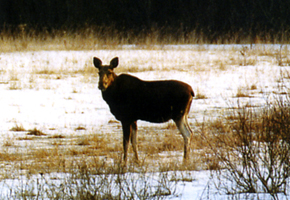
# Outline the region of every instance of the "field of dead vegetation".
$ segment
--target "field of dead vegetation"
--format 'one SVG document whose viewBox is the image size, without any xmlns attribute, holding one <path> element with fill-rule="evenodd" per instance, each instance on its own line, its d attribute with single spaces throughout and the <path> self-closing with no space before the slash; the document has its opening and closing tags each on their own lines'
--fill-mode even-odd
<svg viewBox="0 0 290 200">
<path fill-rule="evenodd" d="M 138 145 L 141 163 L 137 164 L 133 161 L 132 149 L 130 149 L 127 172 L 144 172 L 149 173 L 175 171 L 184 171 L 188 173 L 194 171 L 227 169 L 225 165 L 230 166 L 231 160 L 226 160 L 226 152 L 236 152 L 236 147 L 243 147 L 246 143 L 245 138 L 239 137 L 239 130 L 243 130 L 243 120 L 257 134 L 267 121 L 258 121 L 271 114 L 264 112 L 276 107 L 288 112 L 290 81 L 290 64 L 289 45 L 260 45 L 167 45 L 146 47 L 135 45 L 123 45 L 112 49 L 84 50 L 13 51 L 0 53 L 0 108 L 1 112 L 0 119 L 1 126 L 0 133 L 0 181 L 54 173 L 73 174 L 80 171 L 92 174 L 119 174 L 121 169 L 122 145 L 122 134 L 121 125 L 110 112 L 98 89 L 98 74 L 92 63 L 94 55 L 107 63 L 114 57 L 118 56 L 120 64 L 115 73 L 128 73 L 146 80 L 156 80 L 173 79 L 183 81 L 191 85 L 196 94 L 189 115 L 189 122 L 193 132 L 189 162 L 182 164 L 183 148 L 183 140 L 173 122 L 155 124 L 138 121 Z M 253 135 L 255 141 L 266 141 L 270 137 Z M 288 149 L 289 136 L 280 136 Z M 279 131 L 283 124 L 288 129 L 287 121 L 283 121 Z M 282 169 L 289 172 L 289 165 Z M 34 190 L 27 195 L 36 195 Z M 170 195 L 159 192 L 159 196 Z M 192 183 L 195 178 L 189 178 Z M 286 179 L 286 186 L 290 181 Z M 203 198 L 200 193 L 197 197 Z"/>
</svg>

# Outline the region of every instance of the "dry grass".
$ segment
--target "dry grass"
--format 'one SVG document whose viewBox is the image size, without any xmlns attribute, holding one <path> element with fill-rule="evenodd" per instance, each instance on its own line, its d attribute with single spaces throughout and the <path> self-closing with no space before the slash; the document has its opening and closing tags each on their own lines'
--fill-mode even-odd
<svg viewBox="0 0 290 200">
<path fill-rule="evenodd" d="M 32 129 L 28 130 L 28 131 L 27 135 L 40 136 L 44 136 L 48 135 L 44 133 L 36 128 Z"/>
<path fill-rule="evenodd" d="M 82 126 L 79 126 L 75 128 L 75 131 L 84 130 L 86 130 L 86 128 Z"/>
<path fill-rule="evenodd" d="M 197 35 L 195 31 L 190 33 L 186 33 L 187 37 L 182 37 L 185 33 L 180 32 L 181 37 L 176 37 L 175 32 L 172 38 L 172 33 L 168 32 L 166 36 L 161 30 L 152 29 L 151 32 L 146 34 L 141 32 L 139 35 L 129 32 L 123 33 L 118 32 L 112 27 L 100 27 L 96 29 L 90 28 L 85 28 L 74 31 L 66 30 L 68 31 L 60 31 L 54 30 L 52 33 L 44 32 L 36 34 L 36 30 L 31 30 L 24 26 L 17 34 L 11 34 L 10 30 L 5 30 L 0 33 L 0 47 L 2 52 L 28 51 L 49 50 L 86 50 L 109 49 L 122 49 L 124 45 L 134 45 L 140 49 L 160 49 L 163 45 L 170 44 L 174 45 L 179 44 L 208 44 L 212 42 L 204 35 L 200 34 Z M 237 42 L 239 43 L 250 44 L 249 38 L 244 38 L 241 42 L 240 34 L 236 32 L 236 35 L 226 40 L 224 38 L 216 39 L 214 43 L 217 44 L 233 44 Z M 245 48 L 240 51 L 245 55 L 251 54 L 252 49 Z M 242 61 L 242 65 L 250 65 L 255 60 L 245 58 L 246 62 Z M 287 48 L 281 48 L 281 51 L 288 53 Z M 268 54 L 261 49 L 261 54 Z M 203 51 L 202 47 L 198 50 Z M 278 39 L 274 41 L 280 41 Z"/>
<path fill-rule="evenodd" d="M 22 126 L 24 125 L 19 124 L 21 125 L 18 124 L 14 124 L 16 125 L 9 130 L 12 131 L 26 131 L 26 129 Z"/>
<path fill-rule="evenodd" d="M 23 173 L 36 174 L 45 174 L 51 172 L 64 172 L 71 173 L 72 175 L 88 173 L 89 175 L 104 174 L 124 174 L 129 171 L 133 172 L 152 171 L 158 171 L 162 172 L 173 171 L 214 170 L 214 171 L 234 169 L 244 165 L 234 165 L 240 162 L 240 158 L 236 152 L 241 152 L 248 145 L 259 144 L 259 148 L 255 148 L 251 155 L 258 157 L 254 153 L 267 144 L 273 143 L 276 149 L 273 153 L 276 155 L 276 150 L 282 153 L 286 153 L 276 141 L 279 140 L 289 142 L 289 136 L 287 136 L 289 128 L 289 108 L 283 107 L 288 105 L 284 104 L 279 106 L 279 101 L 277 101 L 278 107 L 255 112 L 254 108 L 241 107 L 233 109 L 226 115 L 219 117 L 214 120 L 209 120 L 193 125 L 196 127 L 195 132 L 191 139 L 191 146 L 190 159 L 186 162 L 182 163 L 183 140 L 173 123 L 168 123 L 165 128 L 155 127 L 140 127 L 139 132 L 138 143 L 140 160 L 138 164 L 134 163 L 131 146 L 129 153 L 129 165 L 126 169 L 121 166 L 122 153 L 123 149 L 122 144 L 122 134 L 114 128 L 114 133 L 100 134 L 93 133 L 88 133 L 88 130 L 84 130 L 84 136 L 63 137 L 58 135 L 47 137 L 47 140 L 62 139 L 66 145 L 56 145 L 41 147 L 29 147 L 25 153 L 20 149 L 16 148 L 14 152 L 4 151 L 0 153 L 0 161 L 3 163 L 8 163 L 13 166 L 13 170 Z M 172 180 L 192 181 L 193 179 L 185 177 L 172 177 Z M 7 149 L 17 147 L 17 141 L 13 141 L 11 144 L 2 146 Z M 285 134 L 280 134 L 280 136 L 276 136 L 281 128 L 286 128 Z M 116 121 L 110 121 L 109 126 L 116 126 Z M 259 135 L 252 134 L 250 139 L 250 133 L 266 133 Z M 279 131 L 275 135 L 270 131 Z M 267 127 L 270 130 L 267 136 Z M 4 176 L 9 178 L 6 173 Z"/>
<path fill-rule="evenodd" d="M 237 89 L 236 97 L 240 98 L 247 97 L 251 97 L 248 90 L 246 88 L 240 87 Z"/>
<path fill-rule="evenodd" d="M 3 147 L 13 147 L 14 145 L 14 140 L 10 138 L 6 138 L 8 139 L 5 139 L 3 143 Z"/>
<path fill-rule="evenodd" d="M 8 162 L 12 165 L 14 165 L 14 169 L 20 173 L 27 171 L 32 174 L 55 172 L 65 172 L 73 170 L 80 163 L 85 163 L 89 166 L 91 170 L 102 162 L 102 158 L 108 161 L 107 165 L 108 169 L 116 163 L 121 163 L 123 150 L 122 139 L 122 134 L 90 134 L 84 133 L 84 137 L 64 137 L 60 135 L 56 135 L 48 136 L 42 139 L 38 137 L 30 137 L 30 135 L 37 136 L 46 136 L 43 132 L 35 128 L 28 133 L 29 137 L 19 137 L 16 141 L 6 140 L 8 145 L 2 145 L 6 148 L 14 148 L 14 154 L 7 151 L 1 152 L 0 157 L 1 162 Z M 175 126 L 169 124 L 166 129 L 160 128 L 146 128 L 146 130 L 139 130 L 138 143 L 140 162 L 136 167 L 148 167 L 150 171 L 189 170 L 199 169 L 198 165 L 205 161 L 200 153 L 193 150 L 200 144 L 196 141 L 201 138 L 196 138 L 192 143 L 191 159 L 185 165 L 181 163 L 183 152 L 183 138 L 178 132 Z M 25 152 L 17 147 L 19 142 L 23 141 L 31 143 L 49 143 L 52 145 L 28 145 Z M 133 163 L 133 153 L 130 145 L 129 152 L 129 163 Z M 155 164 L 151 165 L 154 159 Z M 21 162 L 21 166 L 16 164 Z M 62 140 L 57 142 L 56 140 Z M 167 160 L 171 160 L 169 163 Z"/>
<path fill-rule="evenodd" d="M 218 158 L 212 151 L 216 149 L 222 149 L 223 152 L 229 152 L 228 149 L 242 147 L 243 143 L 233 132 L 233 125 L 242 117 L 234 113 L 231 115 L 225 115 L 225 117 L 207 121 L 200 124 L 193 125 L 199 129 L 191 139 L 191 145 L 190 160 L 186 163 L 182 163 L 183 147 L 183 139 L 173 123 L 168 123 L 165 128 L 153 127 L 139 128 L 138 144 L 140 160 L 139 167 L 149 167 L 152 171 L 193 170 L 198 170 L 205 169 L 216 170 L 222 167 Z M 16 163 L 21 162 L 22 164 L 18 170 L 27 170 L 31 173 L 50 172 L 54 171 L 60 172 L 73 170 L 80 163 L 85 163 L 92 169 L 101 163 L 103 157 L 106 161 L 107 168 L 110 168 L 110 164 L 120 163 L 123 151 L 122 140 L 122 135 L 119 130 L 117 134 L 87 134 L 88 130 L 82 129 L 85 132 L 83 137 L 64 137 L 58 134 L 46 137 L 46 140 L 51 140 L 52 146 L 34 147 L 28 147 L 25 156 L 16 148 L 16 153 L 8 153 L 8 151 L 1 152 L 1 162 L 9 162 L 17 168 Z M 17 146 L 17 141 L 7 142 L 3 146 L 8 148 Z M 30 131 L 32 135 L 39 136 L 44 134 L 36 128 Z M 131 146 L 129 149 L 129 163 L 133 163 L 133 154 Z M 10 130 L 23 130 L 20 125 L 17 125 Z M 115 121 L 108 123 L 115 127 Z M 35 138 L 31 142 L 35 143 L 39 139 Z M 263 125 L 256 124 L 256 127 L 262 127 Z M 60 138 L 62 142 L 54 142 Z M 19 137 L 20 141 L 25 139 Z M 120 129 L 119 126 L 114 129 Z M 257 138 L 256 140 L 262 140 Z"/>
<path fill-rule="evenodd" d="M 201 130 L 197 132 L 192 137 L 190 159 L 185 165 L 181 160 L 183 152 L 183 140 L 181 136 L 173 123 L 168 123 L 165 128 L 148 127 L 139 129 L 138 143 L 140 159 L 139 167 L 148 167 L 152 170 L 164 171 L 181 170 L 193 170 L 208 169 L 215 170 L 221 167 L 219 160 L 212 152 L 213 149 L 222 148 L 224 152 L 230 147 L 240 147 L 244 145 L 233 133 L 232 124 L 240 118 L 236 113 L 216 120 L 210 120 L 201 124 L 193 125 Z M 59 172 L 72 170 L 81 163 L 86 163 L 92 169 L 101 164 L 103 156 L 107 161 L 113 161 L 112 164 L 120 162 L 123 150 L 122 143 L 122 135 L 118 129 L 118 134 L 87 134 L 88 130 L 83 129 L 81 126 L 76 128 L 85 131 L 84 136 L 80 137 L 64 137 L 58 134 L 46 137 L 48 141 L 51 140 L 52 147 L 45 146 L 43 147 L 28 147 L 25 156 L 20 156 L 24 154 L 16 149 L 16 153 L 1 152 L 1 162 L 6 162 L 15 163 L 15 169 L 22 170 L 26 170 L 31 173 L 50 172 L 55 171 Z M 5 148 L 8 148 L 17 146 L 17 141 L 6 142 Z M 38 136 L 44 134 L 36 128 L 30 131 L 32 134 Z M 21 125 L 16 125 L 11 130 L 16 131 L 25 130 Z M 133 162 L 132 150 L 130 146 L 129 163 Z M 115 127 L 116 121 L 112 121 L 109 124 Z M 60 139 L 63 141 L 55 143 L 55 139 Z M 110 168 L 110 162 L 108 162 L 106 167 Z M 31 141 L 35 143 L 37 139 L 35 138 Z M 21 166 L 16 165 L 21 162 Z M 22 137 L 18 139 L 24 140 Z"/>
<path fill-rule="evenodd" d="M 273 103 L 265 105 L 264 108 L 257 110 L 243 106 L 232 110 L 231 115 L 226 117 L 222 117 L 208 124 L 208 122 L 200 124 L 200 133 L 203 137 L 204 147 L 209 147 L 208 165 L 209 169 L 214 169 L 221 184 L 218 188 L 224 190 L 228 193 L 235 194 L 241 192 L 258 192 L 263 191 L 268 193 L 275 198 L 278 193 L 284 193 L 288 184 L 286 180 L 289 176 L 289 147 L 289 124 L 290 116 L 288 98 L 284 99 L 278 97 Z M 226 180 L 230 181 L 236 186 L 226 185 L 222 184 Z M 256 183 L 261 181 L 261 185 Z"/>
<path fill-rule="evenodd" d="M 80 126 L 75 128 L 75 131 L 83 131 L 82 136 L 64 136 L 60 133 L 53 135 L 41 131 L 36 128 L 28 131 L 28 135 L 14 139 L 5 139 L 2 146 L 4 150 L 0 152 L 0 163 L 10 164 L 4 166 L 3 171 L 7 174 L 0 174 L 0 177 L 10 178 L 17 173 L 40 174 L 52 172 L 65 172 L 74 173 L 78 171 L 86 170 L 93 174 L 101 173 L 98 169 L 103 169 L 102 173 L 119 173 L 121 164 L 123 148 L 121 126 L 114 120 L 109 122 L 110 130 L 103 134 L 96 133 L 92 134 L 87 128 Z M 182 163 L 183 147 L 183 139 L 173 123 L 168 123 L 165 128 L 151 127 L 140 128 L 138 134 L 138 143 L 140 163 L 136 165 L 133 160 L 133 152 L 130 145 L 129 152 L 129 164 L 132 168 L 128 167 L 128 171 L 140 171 L 145 167 L 147 171 L 202 170 L 206 169 L 217 170 L 224 168 L 219 157 L 213 152 L 220 152 L 231 157 L 236 161 L 231 149 L 244 147 L 245 142 L 235 135 L 233 127 L 241 117 L 233 113 L 217 120 L 208 120 L 201 124 L 194 124 L 198 131 L 192 137 L 190 159 L 187 163 Z M 287 66 L 289 62 L 287 49 L 274 53 L 266 49 L 243 49 L 242 53 L 234 49 L 229 52 L 225 50 L 229 55 L 222 58 L 207 59 L 204 61 L 192 59 L 186 63 L 179 61 L 171 65 L 151 66 L 137 59 L 131 60 L 127 63 L 122 65 L 118 70 L 124 72 L 140 72 L 160 69 L 164 71 L 175 70 L 196 72 L 195 76 L 213 71 L 218 76 L 236 66 L 245 66 L 252 65 L 275 58 L 273 62 L 277 62 L 281 66 Z M 41 66 L 33 67 L 27 84 L 19 72 L 2 70 L 1 74 L 8 75 L 8 89 L 15 90 L 44 88 L 52 90 L 56 87 L 53 82 L 68 77 L 83 76 L 82 80 L 86 83 L 97 76 L 96 69 L 91 65 L 91 60 L 87 60 L 84 64 L 78 63 L 76 59 L 66 60 L 67 67 L 51 69 L 49 61 Z M 60 35 L 54 38 L 47 37 L 43 42 L 37 36 L 33 39 L 27 36 L 13 40 L 7 36 L 0 40 L 0 46 L 4 52 L 36 50 L 81 50 L 110 49 L 120 49 L 122 45 L 127 44 L 127 40 L 119 41 L 100 41 L 91 35 L 82 37 L 64 35 Z M 151 50 L 162 48 L 155 45 L 162 43 L 148 36 L 142 43 L 134 48 Z M 252 83 L 246 87 L 239 87 L 236 92 L 235 97 L 250 97 L 252 90 L 257 90 L 258 86 Z M 188 55 L 196 58 L 203 54 L 208 54 L 208 49 L 202 47 Z M 203 99 L 210 98 L 197 87 L 195 99 Z M 168 53 L 162 51 L 155 59 L 172 59 Z M 26 131 L 22 125 L 16 124 L 10 131 Z M 264 142 L 268 139 L 265 134 L 254 140 Z M 73 94 L 83 93 L 73 85 L 71 90 Z M 289 79 L 290 73 L 284 69 L 282 78 Z M 256 127 L 260 129 L 264 124 L 255 122 Z M 74 68 L 70 66 L 82 65 L 82 68 Z M 24 150 L 19 146 L 27 143 Z M 16 171 L 10 175 L 9 170 Z M 150 61 L 155 64 L 157 60 Z M 45 80 L 41 83 L 39 79 Z M 44 145 L 35 145 L 39 143 Z"/>
<path fill-rule="evenodd" d="M 10 81 L 9 84 L 9 90 L 22 90 L 23 89 L 22 84 L 20 81 Z"/>
<path fill-rule="evenodd" d="M 195 97 L 193 98 L 198 99 L 207 99 L 206 95 L 202 92 L 201 92 L 199 88 L 197 88 L 195 92 Z"/>
</svg>

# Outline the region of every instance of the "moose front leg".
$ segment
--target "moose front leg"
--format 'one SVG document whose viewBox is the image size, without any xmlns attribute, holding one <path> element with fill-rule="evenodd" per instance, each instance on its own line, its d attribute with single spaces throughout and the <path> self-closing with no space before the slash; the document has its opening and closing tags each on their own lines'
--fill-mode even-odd
<svg viewBox="0 0 290 200">
<path fill-rule="evenodd" d="M 126 166 L 128 155 L 128 151 L 130 139 L 132 144 L 132 145 L 135 156 L 136 161 L 138 161 L 138 156 L 137 139 L 137 123 L 136 121 L 132 122 L 134 123 L 122 122 L 123 134 L 123 139 L 124 157 L 124 161 Z"/>
<path fill-rule="evenodd" d="M 135 155 L 135 159 L 138 163 L 139 158 L 138 160 L 138 154 L 137 139 L 137 123 L 136 121 L 132 123 L 131 126 L 131 141 L 133 149 Z"/>
<path fill-rule="evenodd" d="M 124 160 L 125 166 L 127 162 L 127 158 L 129 143 L 131 135 L 131 128 L 130 123 L 124 122 L 122 122 L 123 136 L 123 141 L 124 157 L 123 156 Z"/>
</svg>

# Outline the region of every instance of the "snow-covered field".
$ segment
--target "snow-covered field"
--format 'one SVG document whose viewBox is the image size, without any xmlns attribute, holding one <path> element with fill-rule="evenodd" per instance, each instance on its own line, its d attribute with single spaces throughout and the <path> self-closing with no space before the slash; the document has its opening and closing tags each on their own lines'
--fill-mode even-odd
<svg viewBox="0 0 290 200">
<path fill-rule="evenodd" d="M 290 85 L 290 56 L 288 52 L 289 46 L 269 45 L 257 45 L 252 47 L 245 45 L 186 45 L 184 46 L 167 46 L 145 49 L 135 46 L 124 46 L 116 50 L 76 51 L 47 51 L 0 53 L 0 108 L 1 112 L 0 119 L 1 126 L 0 133 L 2 139 L 0 143 L 0 191 L 8 191 L 15 186 L 19 187 L 25 178 L 18 179 L 20 175 L 35 174 L 43 173 L 52 171 L 44 168 L 38 168 L 31 171 L 26 167 L 20 167 L 27 164 L 22 160 L 17 159 L 17 156 L 24 157 L 29 153 L 46 149 L 59 149 L 63 151 L 68 149 L 83 148 L 76 144 L 86 136 L 94 134 L 115 134 L 122 150 L 122 144 L 121 140 L 122 134 L 120 124 L 116 122 L 102 98 L 97 86 L 98 82 L 97 70 L 93 66 L 92 61 L 94 56 L 99 57 L 104 63 L 108 63 L 114 57 L 118 56 L 120 64 L 116 71 L 118 73 L 129 73 L 142 79 L 153 80 L 174 79 L 183 81 L 191 85 L 197 97 L 193 102 L 189 116 L 189 121 L 194 131 L 194 124 L 208 118 L 212 119 L 226 113 L 228 108 L 236 106 L 238 97 L 241 104 L 259 108 L 271 99 L 271 94 L 282 95 L 289 93 Z M 180 195 L 172 199 L 222 199 L 227 198 L 222 194 L 218 194 L 210 180 L 210 171 L 196 171 L 192 173 L 194 179 L 190 182 L 179 182 L 177 189 Z M 139 121 L 139 135 L 149 127 L 155 127 L 160 133 L 168 124 L 157 125 Z M 27 135 L 28 130 L 37 129 L 46 134 L 45 136 L 35 136 Z M 182 151 L 175 153 L 181 161 Z M 3 155 L 13 155 L 13 159 L 8 159 Z M 16 127 L 23 127 L 22 131 L 15 130 Z M 238 198 L 250 198 L 242 195 Z M 264 194 L 260 198 L 268 197 Z M 158 159 L 158 155 L 154 158 Z"/>
</svg>

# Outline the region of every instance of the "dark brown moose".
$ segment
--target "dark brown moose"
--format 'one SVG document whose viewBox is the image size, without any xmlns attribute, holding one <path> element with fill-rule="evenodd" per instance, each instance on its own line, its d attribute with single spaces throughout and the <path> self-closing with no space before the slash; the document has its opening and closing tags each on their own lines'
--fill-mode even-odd
<svg viewBox="0 0 290 200">
<path fill-rule="evenodd" d="M 121 121 L 123 132 L 124 161 L 127 162 L 127 155 L 129 140 L 131 140 L 132 145 L 136 160 L 138 161 L 137 140 L 137 120 L 145 120 L 145 121 L 158 123 L 165 122 L 171 119 L 173 120 L 184 138 L 184 159 L 187 159 L 189 151 L 190 139 L 192 132 L 188 124 L 187 118 L 194 95 L 192 88 L 187 84 L 176 80 L 154 81 L 143 81 L 136 77 L 126 74 L 116 75 L 113 70 L 119 65 L 118 57 L 114 58 L 110 61 L 110 65 L 102 65 L 102 61 L 98 58 L 94 57 L 93 62 L 95 66 L 99 71 L 99 83 L 98 87 L 102 92 L 102 96 L 109 106 L 111 112 L 117 120 Z"/>
</svg>

